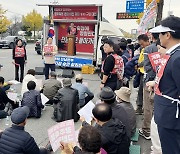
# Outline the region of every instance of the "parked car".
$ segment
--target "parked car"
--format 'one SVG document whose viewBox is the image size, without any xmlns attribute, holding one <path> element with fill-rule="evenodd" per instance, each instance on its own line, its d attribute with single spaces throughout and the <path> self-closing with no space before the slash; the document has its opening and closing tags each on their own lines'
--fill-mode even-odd
<svg viewBox="0 0 180 154">
<path fill-rule="evenodd" d="M 36 41 L 35 46 L 35 50 L 37 53 L 37 54 L 41 55 L 41 39 L 37 40 Z"/>
<path fill-rule="evenodd" d="M 27 43 L 26 39 L 22 36 L 9 36 L 5 37 L 5 38 L 0 40 L 0 48 L 5 47 L 10 47 L 8 48 L 13 49 L 15 45 L 15 40 L 19 38 L 20 39 L 22 39 L 23 43 L 23 45 L 26 45 Z"/>
</svg>

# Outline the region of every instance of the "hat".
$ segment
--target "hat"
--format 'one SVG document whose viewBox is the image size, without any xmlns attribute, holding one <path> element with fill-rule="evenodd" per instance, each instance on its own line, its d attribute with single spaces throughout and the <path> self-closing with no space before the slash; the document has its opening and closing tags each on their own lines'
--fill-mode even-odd
<svg viewBox="0 0 180 154">
<path fill-rule="evenodd" d="M 83 78 L 81 74 L 77 74 L 75 77 L 75 79 L 80 80 L 84 79 Z"/>
<path fill-rule="evenodd" d="M 29 107 L 25 106 L 23 107 L 19 107 L 13 110 L 13 111 L 11 115 L 11 121 L 15 124 L 19 124 L 23 123 L 28 116 L 29 116 L 29 111 L 30 113 Z"/>
<path fill-rule="evenodd" d="M 50 73 L 51 78 L 52 77 L 56 77 L 57 76 L 56 72 L 52 71 Z"/>
<path fill-rule="evenodd" d="M 72 85 L 71 80 L 70 78 L 66 78 L 62 80 L 63 86 L 66 87 L 71 86 Z"/>
<path fill-rule="evenodd" d="M 101 101 L 106 101 L 114 99 L 116 96 L 115 94 L 110 87 L 103 87 L 101 91 L 98 95 L 99 99 L 103 100 Z"/>
<path fill-rule="evenodd" d="M 165 27 L 161 25 L 160 25 L 156 27 L 155 27 L 148 31 L 151 33 L 156 33 L 169 32 L 174 32 L 176 31 L 169 28 L 170 27 Z"/>
<path fill-rule="evenodd" d="M 115 91 L 117 97 L 126 102 L 130 102 L 130 98 L 131 92 L 129 88 L 125 87 L 121 87 L 120 89 Z"/>
</svg>

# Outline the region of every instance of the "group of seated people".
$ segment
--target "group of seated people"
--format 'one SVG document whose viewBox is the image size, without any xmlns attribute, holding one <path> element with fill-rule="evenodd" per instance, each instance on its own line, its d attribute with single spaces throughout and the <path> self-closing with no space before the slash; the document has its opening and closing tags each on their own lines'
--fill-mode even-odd
<svg viewBox="0 0 180 154">
<path fill-rule="evenodd" d="M 15 130 L 17 126 L 21 131 L 20 127 L 25 126 L 27 117 L 32 117 L 41 118 L 41 110 L 45 107 L 42 105 L 41 94 L 42 93 L 49 99 L 48 104 L 53 105 L 54 110 L 53 117 L 57 122 L 61 122 L 67 120 L 72 119 L 76 122 L 80 119 L 82 122 L 82 128 L 79 134 L 78 140 L 80 145 L 80 147 L 75 146 L 69 149 L 70 145 L 62 142 L 61 145 L 61 149 L 64 151 L 73 149 L 74 153 L 80 153 L 89 152 L 96 153 L 100 152 L 105 151 L 109 154 L 122 154 L 128 154 L 129 152 L 130 139 L 134 134 L 136 130 L 136 118 L 134 109 L 130 101 L 130 97 L 131 93 L 130 89 L 126 87 L 121 87 L 118 91 L 113 92 L 111 88 L 107 87 L 102 88 L 102 89 L 98 96 L 102 103 L 96 105 L 92 112 L 93 114 L 93 118 L 96 123 L 95 127 L 90 126 L 85 120 L 84 118 L 79 116 L 78 112 L 80 108 L 84 107 L 88 102 L 94 98 L 94 94 L 83 83 L 83 78 L 81 74 L 75 75 L 75 79 L 76 83 L 72 84 L 71 79 L 67 78 L 63 79 L 62 83 L 58 80 L 55 72 L 51 72 L 49 79 L 44 81 L 42 88 L 36 86 L 37 84 L 37 80 L 35 77 L 35 70 L 30 69 L 24 79 L 22 85 L 22 95 L 21 107 L 14 106 L 15 102 L 11 101 L 7 96 L 5 91 L 3 90 L 4 78 L 0 76 L 0 95 L 4 94 L 7 100 L 5 101 L 12 104 L 15 108 L 11 116 L 11 119 L 13 123 L 13 127 L 10 128 Z M 20 122 L 13 122 L 13 113 L 18 111 L 16 110 L 22 110 L 23 114 L 26 114 L 25 119 L 21 119 Z M 4 132 L 0 139 L 0 148 L 5 148 L 1 144 L 6 137 Z M 29 107 L 27 113 L 24 113 L 25 108 Z M 0 105 L 2 106 L 4 99 L 0 100 Z M 4 107 L 1 107 L 0 111 L 4 110 Z M 11 131 L 7 129 L 3 132 Z M 91 144 L 95 146 L 91 146 L 87 146 Z M 93 136 L 93 133 L 98 134 Z M 14 138 L 13 134 L 11 137 Z M 74 144 L 69 144 L 71 145 L 76 145 Z"/>
</svg>

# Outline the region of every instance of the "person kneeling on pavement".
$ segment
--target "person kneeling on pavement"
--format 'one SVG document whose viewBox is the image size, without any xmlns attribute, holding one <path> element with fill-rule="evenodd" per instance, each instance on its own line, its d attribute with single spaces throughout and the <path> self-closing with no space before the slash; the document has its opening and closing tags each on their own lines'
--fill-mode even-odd
<svg viewBox="0 0 180 154">
<path fill-rule="evenodd" d="M 115 118 L 112 118 L 112 111 L 111 107 L 107 104 L 97 104 L 92 111 L 94 117 L 95 123 L 96 121 L 97 126 L 96 126 L 99 131 L 101 135 L 102 143 L 102 148 L 109 154 L 129 154 L 129 145 L 130 147 L 129 139 L 126 133 L 125 127 L 122 123 L 122 122 Z M 82 126 L 83 125 L 90 125 L 83 120 L 86 120 L 82 118 L 81 119 L 83 122 Z"/>
<path fill-rule="evenodd" d="M 36 86 L 36 83 L 33 81 L 29 81 L 27 85 L 27 87 L 29 91 L 28 91 L 24 93 L 21 105 L 24 106 L 28 106 L 30 110 L 30 112 L 28 117 L 33 117 L 40 118 L 41 116 L 41 109 L 45 107 L 42 104 L 40 92 L 39 92 L 35 90 Z"/>
<path fill-rule="evenodd" d="M 9 115 L 4 111 L 4 110 L 6 106 L 7 103 L 10 103 L 11 104 L 13 109 L 17 107 L 18 105 L 19 104 L 15 104 L 15 102 L 8 98 L 7 94 L 6 93 L 3 88 L 4 86 L 4 78 L 0 76 L 0 119 L 3 118 L 7 118 L 5 117 Z"/>
<path fill-rule="evenodd" d="M 119 102 L 121 106 L 125 109 L 126 113 L 127 113 L 130 126 L 131 132 L 131 137 L 133 136 L 136 131 L 136 118 L 135 111 L 131 103 L 130 102 L 130 98 L 131 92 L 129 88 L 125 87 L 121 87 L 119 90 L 115 91 L 117 98 L 117 102 Z"/>
<path fill-rule="evenodd" d="M 27 118 L 29 114 L 29 108 L 26 106 L 22 107 L 20 107 L 15 109 L 12 113 L 11 115 L 11 119 L 12 123 L 13 123 L 11 127 L 6 129 L 2 132 L 0 134 L 0 154 L 18 154 L 22 153 L 31 154 L 48 154 L 48 151 L 44 148 L 39 148 L 36 143 L 34 139 L 29 133 L 24 130 L 27 120 Z"/>
</svg>

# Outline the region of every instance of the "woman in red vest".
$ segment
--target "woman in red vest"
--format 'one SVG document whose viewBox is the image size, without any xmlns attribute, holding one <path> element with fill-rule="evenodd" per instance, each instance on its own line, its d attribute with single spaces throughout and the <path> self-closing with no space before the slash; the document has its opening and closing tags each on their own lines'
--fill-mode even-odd
<svg viewBox="0 0 180 154">
<path fill-rule="evenodd" d="M 15 66 L 15 80 L 22 82 L 24 77 L 24 64 L 27 63 L 27 59 L 26 50 L 22 43 L 22 41 L 23 40 L 19 39 L 16 41 L 16 45 L 14 49 L 13 50 L 13 63 Z M 21 70 L 20 73 L 20 79 L 19 76 L 19 66 Z"/>
</svg>

